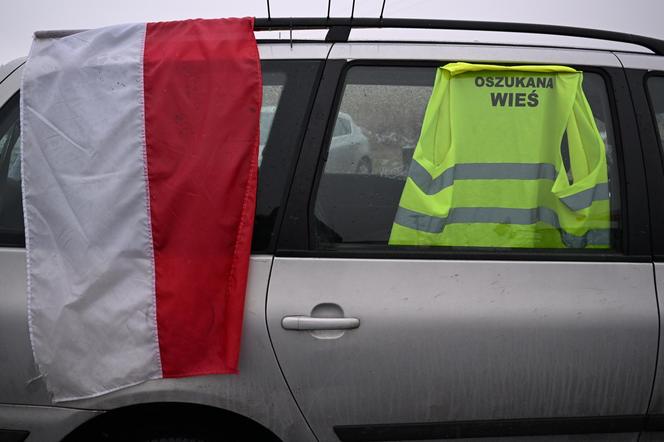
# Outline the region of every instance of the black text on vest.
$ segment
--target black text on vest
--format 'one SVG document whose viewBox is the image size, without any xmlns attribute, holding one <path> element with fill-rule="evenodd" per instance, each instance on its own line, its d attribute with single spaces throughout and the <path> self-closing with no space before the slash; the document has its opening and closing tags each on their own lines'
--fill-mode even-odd
<svg viewBox="0 0 664 442">
<path fill-rule="evenodd" d="M 539 103 L 539 98 L 537 92 L 534 90 L 528 94 L 524 93 L 504 92 L 491 92 L 491 102 L 493 107 L 499 106 L 503 107 L 507 106 L 512 107 L 536 107 Z"/>
</svg>

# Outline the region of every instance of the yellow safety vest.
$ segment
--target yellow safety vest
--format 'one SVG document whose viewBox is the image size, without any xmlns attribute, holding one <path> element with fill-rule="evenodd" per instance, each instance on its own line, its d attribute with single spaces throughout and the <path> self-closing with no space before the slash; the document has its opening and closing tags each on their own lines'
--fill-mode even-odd
<svg viewBox="0 0 664 442">
<path fill-rule="evenodd" d="M 389 245 L 404 245 L 557 248 L 609 248 L 609 194 L 605 148 L 582 88 L 582 72 L 563 66 L 504 66 L 452 63 L 438 68 L 432 94 L 426 110 L 422 129 L 392 228 Z M 570 170 L 565 169 L 560 143 L 567 135 Z"/>
</svg>

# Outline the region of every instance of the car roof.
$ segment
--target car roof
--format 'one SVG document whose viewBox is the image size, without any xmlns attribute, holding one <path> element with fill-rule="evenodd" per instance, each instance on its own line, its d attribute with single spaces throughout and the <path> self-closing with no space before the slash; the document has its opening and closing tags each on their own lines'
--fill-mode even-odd
<svg viewBox="0 0 664 442">
<path fill-rule="evenodd" d="M 18 58 L 10 61 L 4 64 L 0 65 L 0 83 L 24 63 L 27 58 L 23 57 L 22 58 Z"/>
<path fill-rule="evenodd" d="M 577 48 L 635 53 L 652 54 L 651 50 L 635 44 L 589 38 L 554 35 L 539 35 L 504 32 L 482 31 L 469 31 L 434 29 L 367 28 L 352 29 L 348 38 L 348 42 L 381 42 L 469 43 L 477 44 L 527 46 L 557 48 Z M 324 41 L 328 31 L 321 29 L 299 29 L 291 31 L 276 30 L 270 31 L 255 31 L 257 42 L 279 42 L 288 43 L 292 40 L 298 42 L 317 42 Z"/>
</svg>

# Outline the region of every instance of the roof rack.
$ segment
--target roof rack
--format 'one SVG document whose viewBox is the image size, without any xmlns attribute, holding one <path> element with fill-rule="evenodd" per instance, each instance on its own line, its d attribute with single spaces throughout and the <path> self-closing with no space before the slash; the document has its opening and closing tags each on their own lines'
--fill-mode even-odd
<svg viewBox="0 0 664 442">
<path fill-rule="evenodd" d="M 328 29 L 325 41 L 336 42 L 347 42 L 352 28 L 410 28 L 479 31 L 508 32 L 555 35 L 596 39 L 628 43 L 644 47 L 659 55 L 664 55 L 664 41 L 650 37 L 626 33 L 603 30 L 554 25 L 502 22 L 454 20 L 387 18 L 255 18 L 254 27 L 255 31 L 314 29 Z M 35 31 L 35 38 L 59 38 L 82 31 Z"/>
<path fill-rule="evenodd" d="M 351 28 L 411 28 L 474 31 L 515 32 L 519 33 L 544 34 L 607 40 L 633 44 L 644 47 L 659 55 L 664 55 L 664 41 L 650 37 L 626 33 L 603 30 L 554 25 L 502 22 L 454 20 L 424 19 L 383 18 L 272 18 L 256 18 L 254 26 L 256 30 L 320 29 L 329 28 L 326 38 L 327 41 L 340 42 L 348 41 Z"/>
</svg>

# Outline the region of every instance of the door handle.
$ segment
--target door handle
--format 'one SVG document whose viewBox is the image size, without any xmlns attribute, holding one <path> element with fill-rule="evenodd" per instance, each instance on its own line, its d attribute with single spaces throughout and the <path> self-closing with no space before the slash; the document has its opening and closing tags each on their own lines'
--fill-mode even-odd
<svg viewBox="0 0 664 442">
<path fill-rule="evenodd" d="M 360 319 L 349 317 L 331 318 L 302 316 L 287 316 L 282 319 L 282 327 L 287 330 L 342 330 L 359 328 L 360 323 Z"/>
</svg>

